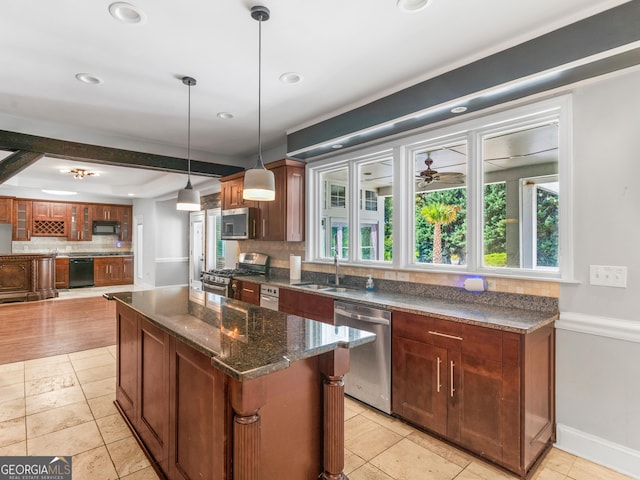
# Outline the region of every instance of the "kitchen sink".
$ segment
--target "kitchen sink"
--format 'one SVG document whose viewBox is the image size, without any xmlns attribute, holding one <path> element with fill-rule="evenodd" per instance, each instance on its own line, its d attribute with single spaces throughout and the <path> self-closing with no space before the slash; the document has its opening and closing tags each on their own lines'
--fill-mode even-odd
<svg viewBox="0 0 640 480">
<path fill-rule="evenodd" d="M 316 290 L 326 290 L 331 288 L 331 287 L 327 285 L 315 284 L 296 284 L 296 286 Z"/>
<path fill-rule="evenodd" d="M 324 289 L 324 291 L 329 292 L 333 292 L 340 293 L 345 292 L 349 289 L 345 287 L 328 287 Z"/>
</svg>

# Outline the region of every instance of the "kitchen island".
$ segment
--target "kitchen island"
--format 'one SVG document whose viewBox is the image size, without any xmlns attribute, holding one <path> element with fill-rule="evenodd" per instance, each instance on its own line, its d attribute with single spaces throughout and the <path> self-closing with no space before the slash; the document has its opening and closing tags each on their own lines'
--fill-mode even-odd
<svg viewBox="0 0 640 480">
<path fill-rule="evenodd" d="M 205 306 L 189 301 L 187 287 L 171 287 L 110 295 L 117 303 L 117 372 L 116 405 L 160 475 L 170 479 L 228 479 L 241 480 L 274 479 L 344 479 L 344 430 L 343 377 L 349 367 L 349 349 L 374 340 L 375 334 L 345 327 L 336 327 L 300 317 L 273 311 L 213 294 L 207 294 Z"/>
</svg>

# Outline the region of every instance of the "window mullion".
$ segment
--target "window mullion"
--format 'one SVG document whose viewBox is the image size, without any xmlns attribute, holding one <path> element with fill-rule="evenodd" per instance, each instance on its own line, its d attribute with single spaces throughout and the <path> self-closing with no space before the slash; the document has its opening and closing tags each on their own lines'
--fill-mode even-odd
<svg viewBox="0 0 640 480">
<path fill-rule="evenodd" d="M 482 137 L 474 132 L 470 132 L 467 138 L 468 144 L 468 148 L 467 211 L 467 268 L 471 271 L 477 271 L 482 264 L 482 255 L 483 249 L 482 240 L 483 236 L 484 214 L 482 206 L 484 201 L 483 198 L 483 154 Z"/>
</svg>

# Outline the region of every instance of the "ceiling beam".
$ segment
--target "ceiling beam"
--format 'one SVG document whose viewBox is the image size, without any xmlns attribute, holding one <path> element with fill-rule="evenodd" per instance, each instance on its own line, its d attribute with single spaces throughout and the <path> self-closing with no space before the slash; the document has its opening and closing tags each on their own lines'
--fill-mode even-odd
<svg viewBox="0 0 640 480">
<path fill-rule="evenodd" d="M 572 84 L 587 79 L 640 64 L 640 56 L 638 19 L 640 15 L 640 1 L 631 1 L 452 70 L 333 117 L 287 134 L 287 155 L 292 158 L 309 159 L 409 131 L 461 116 L 449 109 L 455 106 L 467 107 L 465 115 L 497 105 Z M 543 76 L 536 82 L 522 85 L 516 89 L 490 95 L 481 93 L 493 88 L 556 69 L 567 66 L 556 75 Z M 626 51 L 615 51 L 629 45 Z"/>
<path fill-rule="evenodd" d="M 188 173 L 188 160 L 186 159 L 113 148 L 73 142 L 13 132 L 0 129 L 0 149 L 37 154 L 39 159 L 42 155 L 92 163 L 106 164 L 123 167 L 143 168 L 178 173 Z M 244 169 L 236 166 L 198 161 L 191 159 L 191 174 L 214 177 L 221 177 L 242 171 Z M 4 181 L 11 176 L 17 174 L 19 170 L 15 170 L 8 177 L 0 176 L 0 180 Z"/>
<path fill-rule="evenodd" d="M 44 155 L 38 152 L 22 151 L 17 151 L 0 161 L 0 184 L 4 183 L 7 180 L 32 164 L 42 157 Z"/>
</svg>

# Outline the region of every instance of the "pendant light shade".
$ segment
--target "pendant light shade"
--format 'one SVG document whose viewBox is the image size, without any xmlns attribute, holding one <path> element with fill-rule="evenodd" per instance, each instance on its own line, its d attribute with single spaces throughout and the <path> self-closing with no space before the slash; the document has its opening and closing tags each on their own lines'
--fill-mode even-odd
<svg viewBox="0 0 640 480">
<path fill-rule="evenodd" d="M 188 179 L 186 187 L 179 191 L 177 200 L 176 209 L 182 211 L 198 211 L 201 209 L 200 200 L 200 193 L 192 188 L 190 177 L 190 146 L 191 112 L 191 86 L 196 85 L 196 80 L 191 77 L 183 77 L 182 82 L 189 87 L 188 106 L 188 135 L 187 139 L 188 153 Z"/>
<path fill-rule="evenodd" d="M 275 198 L 275 181 L 273 172 L 270 171 L 263 167 L 264 168 L 258 168 L 250 169 L 245 172 L 244 180 L 243 197 L 244 199 L 261 201 L 273 201 Z"/>
<path fill-rule="evenodd" d="M 259 48 L 258 57 L 259 61 L 258 76 L 258 138 L 259 148 L 257 161 L 255 167 L 246 171 L 244 178 L 243 199 L 257 201 L 273 201 L 275 198 L 275 179 L 273 173 L 265 168 L 262 157 L 261 127 L 261 32 L 262 22 L 270 19 L 270 11 L 265 6 L 255 6 L 251 8 L 251 17 L 259 22 Z"/>
</svg>

